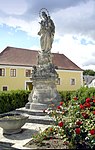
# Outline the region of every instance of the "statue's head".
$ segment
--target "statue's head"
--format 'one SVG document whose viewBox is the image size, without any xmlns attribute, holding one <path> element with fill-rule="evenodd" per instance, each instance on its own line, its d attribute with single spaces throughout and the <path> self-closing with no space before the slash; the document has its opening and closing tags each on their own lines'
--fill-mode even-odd
<svg viewBox="0 0 95 150">
<path fill-rule="evenodd" d="M 47 15 L 45 11 L 42 12 L 42 17 L 45 18 L 47 18 Z"/>
</svg>

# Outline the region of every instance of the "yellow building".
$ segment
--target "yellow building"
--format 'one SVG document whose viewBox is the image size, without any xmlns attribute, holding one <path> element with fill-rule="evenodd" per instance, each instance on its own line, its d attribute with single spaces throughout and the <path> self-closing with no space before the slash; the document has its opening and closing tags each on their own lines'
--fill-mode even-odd
<svg viewBox="0 0 95 150">
<path fill-rule="evenodd" d="M 27 89 L 31 90 L 33 86 L 30 78 L 32 71 L 32 67 L 37 64 L 37 59 L 38 51 L 26 49 L 20 48 L 10 47 L 6 47 L 0 54 L 0 91 L 15 90 L 20 89 L 24 90 Z M 83 86 L 83 70 L 74 63 L 63 54 L 56 53 L 52 53 L 53 57 L 53 64 L 57 66 L 57 71 L 59 75 L 59 81 L 57 84 L 57 90 L 62 91 L 69 91 L 76 90 Z"/>
</svg>

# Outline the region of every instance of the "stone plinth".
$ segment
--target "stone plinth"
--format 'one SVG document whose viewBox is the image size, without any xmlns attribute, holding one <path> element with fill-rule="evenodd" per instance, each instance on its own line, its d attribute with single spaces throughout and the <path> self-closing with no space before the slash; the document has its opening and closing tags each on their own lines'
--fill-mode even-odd
<svg viewBox="0 0 95 150">
<path fill-rule="evenodd" d="M 30 79 L 32 80 L 33 85 L 33 89 L 30 94 L 28 99 L 29 101 L 26 105 L 25 107 L 28 109 L 32 109 L 41 110 L 48 109 L 46 108 L 51 107 L 52 104 L 54 104 L 54 106 L 58 105 L 58 102 L 62 100 L 61 99 L 59 93 L 57 92 L 56 83 L 58 79 L 58 74 L 56 70 L 57 69 L 55 65 L 52 62 L 52 57 L 53 57 L 51 53 L 46 51 L 43 51 L 38 53 L 38 62 L 36 66 L 33 66 L 32 75 Z"/>
<path fill-rule="evenodd" d="M 39 80 L 34 81 L 34 84 L 33 89 L 29 96 L 29 100 L 28 98 L 29 101 L 27 105 L 26 103 L 26 108 L 31 109 L 37 109 L 42 110 L 43 108 L 43 110 L 50 106 L 50 108 L 52 104 L 57 105 L 60 100 L 60 97 L 56 89 L 56 85 L 54 81 L 52 80 L 44 80 L 46 79 L 42 80 L 41 79 Z"/>
</svg>

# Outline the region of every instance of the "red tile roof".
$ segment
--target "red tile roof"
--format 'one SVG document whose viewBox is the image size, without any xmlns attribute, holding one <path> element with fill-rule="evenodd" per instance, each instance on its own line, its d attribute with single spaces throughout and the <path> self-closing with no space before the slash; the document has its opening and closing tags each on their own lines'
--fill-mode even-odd
<svg viewBox="0 0 95 150">
<path fill-rule="evenodd" d="M 0 65 L 11 65 L 26 66 L 32 66 L 37 64 L 37 60 L 38 52 L 39 51 L 26 49 L 20 48 L 10 47 L 6 47 L 0 54 Z M 52 53 L 53 55 L 53 62 L 57 67 L 58 65 L 58 69 L 71 70 L 76 70 L 81 71 L 83 70 L 79 67 L 69 59 L 63 54 L 56 53 Z"/>
</svg>

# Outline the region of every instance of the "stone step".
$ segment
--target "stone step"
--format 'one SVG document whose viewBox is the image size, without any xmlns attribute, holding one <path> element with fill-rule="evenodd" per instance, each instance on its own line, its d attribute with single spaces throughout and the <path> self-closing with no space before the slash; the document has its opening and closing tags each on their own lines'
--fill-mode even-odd
<svg viewBox="0 0 95 150">
<path fill-rule="evenodd" d="M 50 125 L 54 124 L 54 122 L 53 118 L 52 118 L 45 113 L 41 110 L 33 110 L 27 109 L 24 107 L 22 108 L 17 109 L 13 111 L 12 112 L 12 113 L 16 113 L 25 114 L 29 116 L 28 121 L 27 119 L 27 123 L 34 123 L 41 124 Z"/>
<path fill-rule="evenodd" d="M 21 150 L 17 148 L 14 148 L 12 147 L 13 143 L 5 142 L 0 142 L 0 150 Z"/>
<path fill-rule="evenodd" d="M 26 109 L 25 107 L 21 107 L 23 108 L 19 108 L 15 110 L 22 113 L 26 113 L 30 115 L 41 116 L 45 116 L 46 114 L 46 113 L 42 111 L 44 110 L 36 110 Z"/>
</svg>

